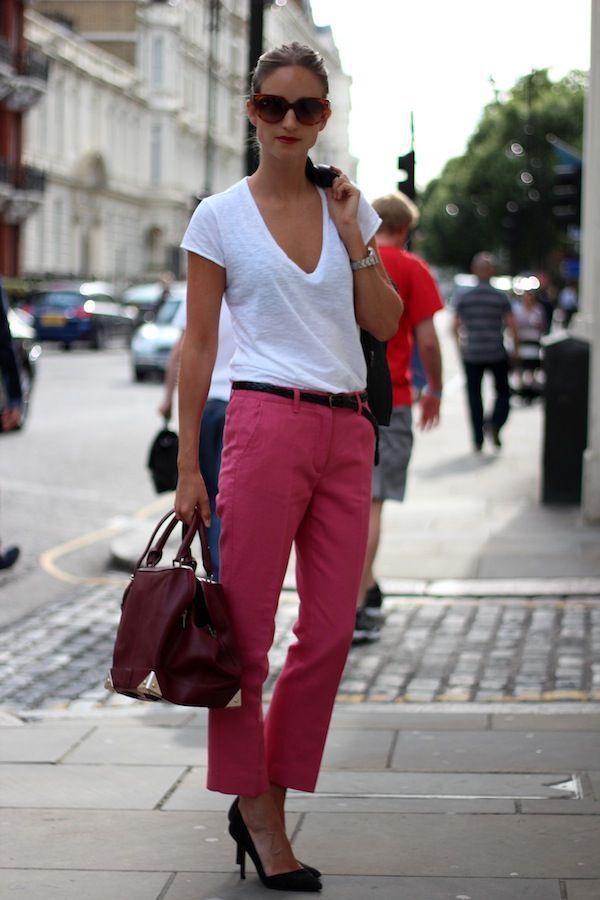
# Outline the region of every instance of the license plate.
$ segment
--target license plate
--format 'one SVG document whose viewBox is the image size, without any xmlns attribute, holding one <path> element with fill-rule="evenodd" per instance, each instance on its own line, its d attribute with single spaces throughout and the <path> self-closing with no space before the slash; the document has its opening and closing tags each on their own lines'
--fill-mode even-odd
<svg viewBox="0 0 600 900">
<path fill-rule="evenodd" d="M 64 325 L 65 321 L 65 316 L 56 314 L 44 314 L 41 318 L 42 325 L 47 326 L 60 326 Z"/>
</svg>

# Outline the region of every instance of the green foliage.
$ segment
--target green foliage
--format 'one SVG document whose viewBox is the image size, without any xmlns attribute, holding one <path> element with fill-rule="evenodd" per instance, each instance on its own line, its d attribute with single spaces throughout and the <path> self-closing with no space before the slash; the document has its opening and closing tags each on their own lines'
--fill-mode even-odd
<svg viewBox="0 0 600 900">
<path fill-rule="evenodd" d="M 513 272 L 544 265 L 564 237 L 552 217 L 554 166 L 557 160 L 548 136 L 553 136 L 581 151 L 584 99 L 587 74 L 575 71 L 555 83 L 549 79 L 547 70 L 538 70 L 520 79 L 506 97 L 499 97 L 487 106 L 463 156 L 449 160 L 439 177 L 430 182 L 422 195 L 421 210 L 421 250 L 431 263 L 467 270 L 472 256 L 481 249 L 495 250 Z"/>
</svg>

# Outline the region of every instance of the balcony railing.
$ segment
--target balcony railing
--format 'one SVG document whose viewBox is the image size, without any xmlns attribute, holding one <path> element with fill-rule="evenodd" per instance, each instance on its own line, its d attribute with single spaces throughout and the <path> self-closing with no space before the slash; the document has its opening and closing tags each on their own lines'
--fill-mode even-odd
<svg viewBox="0 0 600 900">
<path fill-rule="evenodd" d="M 8 184 L 12 185 L 13 181 L 12 176 L 12 168 L 6 159 L 0 159 L 0 183 L 4 184 Z"/>
<path fill-rule="evenodd" d="M 20 173 L 16 181 L 16 187 L 21 190 L 28 191 L 43 192 L 45 188 L 46 177 L 45 172 L 34 167 L 25 165 L 21 167 Z"/>
<path fill-rule="evenodd" d="M 48 80 L 49 62 L 48 57 L 32 48 L 29 48 L 26 52 L 21 70 L 21 74 L 39 79 L 45 82 Z"/>
<path fill-rule="evenodd" d="M 27 165 L 21 166 L 20 171 L 15 176 L 15 166 L 11 164 L 5 159 L 0 159 L 0 183 L 10 185 L 18 190 L 30 192 L 43 192 L 45 189 L 46 177 L 45 172 L 35 167 Z"/>
<path fill-rule="evenodd" d="M 12 64 L 12 53 L 8 41 L 4 38 L 0 36 L 0 62 L 8 63 L 9 65 Z"/>
</svg>

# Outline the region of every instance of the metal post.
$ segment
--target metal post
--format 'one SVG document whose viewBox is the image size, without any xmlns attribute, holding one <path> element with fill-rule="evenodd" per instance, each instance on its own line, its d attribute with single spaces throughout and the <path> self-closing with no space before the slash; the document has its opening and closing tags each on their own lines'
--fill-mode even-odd
<svg viewBox="0 0 600 900">
<path fill-rule="evenodd" d="M 258 60 L 263 51 L 263 32 L 264 0 L 250 0 L 249 45 L 247 90 L 250 94 L 251 77 Z M 246 174 L 251 175 L 256 169 L 258 165 L 258 155 L 255 143 L 255 129 L 248 119 L 246 135 Z"/>
<path fill-rule="evenodd" d="M 600 175 L 597 164 L 600 147 L 600 0 L 592 0 L 590 81 L 584 125 L 584 180 L 583 185 L 581 309 L 575 320 L 575 334 L 585 334 L 591 345 L 591 361 L 588 436 L 587 448 L 584 457 L 582 508 L 584 520 L 590 523 L 600 523 L 600 258 L 598 254 L 598 244 L 600 236 Z"/>
</svg>

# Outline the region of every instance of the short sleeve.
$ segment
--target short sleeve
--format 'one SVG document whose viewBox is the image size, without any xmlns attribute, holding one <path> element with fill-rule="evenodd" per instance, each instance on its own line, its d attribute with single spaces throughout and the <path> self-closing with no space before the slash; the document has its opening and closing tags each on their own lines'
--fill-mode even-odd
<svg viewBox="0 0 600 900">
<path fill-rule="evenodd" d="M 225 267 L 225 255 L 215 209 L 208 198 L 200 203 L 193 214 L 181 244 L 182 248 L 200 255 L 222 267 Z"/>
<path fill-rule="evenodd" d="M 420 259 L 413 257 L 411 261 L 411 274 L 410 297 L 402 297 L 406 301 L 411 301 L 406 303 L 408 316 L 414 328 L 421 322 L 432 317 L 444 306 L 436 282 L 428 268 Z"/>
<path fill-rule="evenodd" d="M 373 208 L 361 193 L 359 202 L 358 215 L 357 215 L 359 227 L 364 241 L 367 243 L 372 239 L 380 227 L 382 220 Z"/>
</svg>

